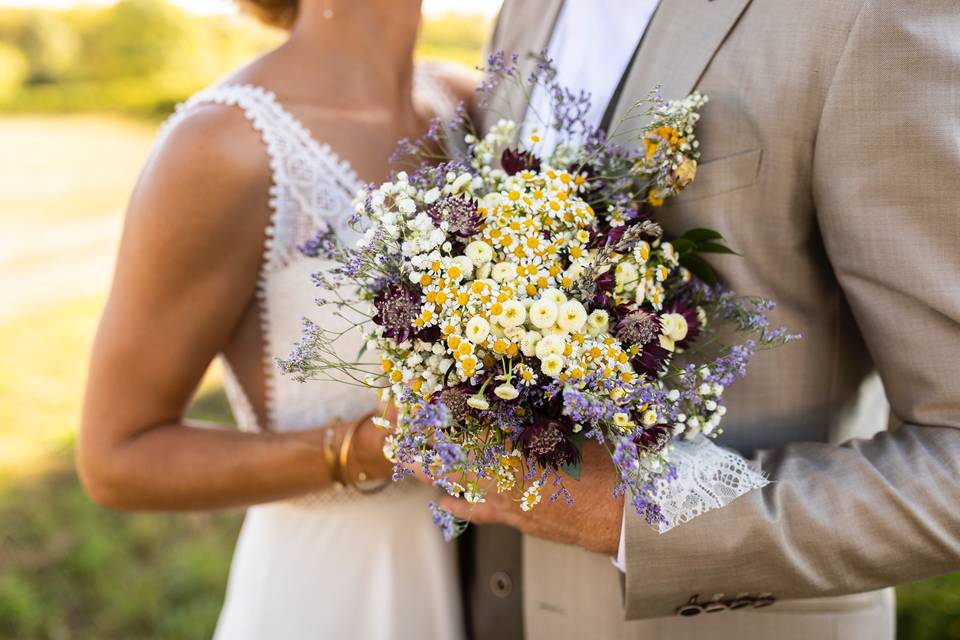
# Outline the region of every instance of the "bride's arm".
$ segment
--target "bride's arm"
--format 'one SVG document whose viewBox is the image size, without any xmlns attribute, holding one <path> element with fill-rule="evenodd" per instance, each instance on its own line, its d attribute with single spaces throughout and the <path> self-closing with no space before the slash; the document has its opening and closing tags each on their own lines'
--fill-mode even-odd
<svg viewBox="0 0 960 640">
<path fill-rule="evenodd" d="M 327 487 L 332 482 L 324 461 L 322 429 L 296 433 L 253 434 L 187 425 L 182 414 L 210 361 L 222 349 L 253 298 L 263 247 L 263 231 L 267 223 L 269 172 L 259 140 L 238 112 L 219 107 L 204 107 L 188 117 L 170 132 L 146 167 L 129 206 L 112 288 L 93 349 L 78 449 L 78 470 L 89 493 L 97 502 L 113 508 L 177 510 L 219 508 L 276 500 Z M 379 430 L 366 425 L 357 433 L 357 453 L 367 471 L 389 472 L 381 454 L 377 460 Z"/>
</svg>

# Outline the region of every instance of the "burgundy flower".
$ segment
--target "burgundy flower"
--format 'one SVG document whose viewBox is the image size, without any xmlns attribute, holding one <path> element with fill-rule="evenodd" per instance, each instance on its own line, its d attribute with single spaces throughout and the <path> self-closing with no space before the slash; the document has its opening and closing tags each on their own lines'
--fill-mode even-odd
<svg viewBox="0 0 960 640">
<path fill-rule="evenodd" d="M 627 230 L 627 225 L 621 225 L 616 227 L 611 227 L 607 233 L 604 242 L 605 246 L 610 246 L 618 244 Z"/>
<path fill-rule="evenodd" d="M 572 440 L 572 428 L 566 418 L 553 418 L 538 413 L 534 418 L 533 422 L 525 427 L 518 438 L 518 444 L 524 456 L 535 461 L 543 467 L 556 469 L 566 465 L 572 465 L 580 462 L 580 452 Z"/>
<path fill-rule="evenodd" d="M 424 328 L 417 333 L 415 337 L 421 341 L 430 343 L 437 342 L 441 337 L 441 331 L 439 326 L 433 325 Z"/>
<path fill-rule="evenodd" d="M 453 387 L 446 388 L 440 393 L 439 398 L 440 402 L 445 406 L 455 421 L 462 422 L 465 418 L 471 414 L 471 410 L 467 403 L 468 399 L 475 394 L 475 390 L 469 385 L 464 384 L 460 384 Z"/>
<path fill-rule="evenodd" d="M 374 306 L 377 312 L 372 319 L 374 323 L 384 327 L 384 335 L 399 342 L 412 338 L 415 332 L 415 323 L 421 308 L 421 293 L 420 289 L 411 284 L 403 283 L 386 286 L 378 292 L 374 299 Z"/>
<path fill-rule="evenodd" d="M 640 353 L 631 360 L 632 365 L 637 372 L 644 374 L 650 377 L 656 377 L 663 371 L 665 364 L 671 353 L 660 345 L 658 340 L 653 340 L 645 345 Z"/>
<path fill-rule="evenodd" d="M 614 302 L 612 294 L 615 287 L 615 279 L 612 271 L 608 271 L 599 275 L 594 281 L 593 296 L 591 300 L 591 307 L 611 310 Z"/>
<path fill-rule="evenodd" d="M 524 170 L 539 171 L 541 167 L 541 162 L 539 158 L 529 151 L 526 152 L 508 148 L 503 151 L 501 158 L 501 166 L 508 175 L 514 175 Z"/>
<path fill-rule="evenodd" d="M 663 449 L 670 441 L 672 437 L 672 431 L 670 427 L 666 425 L 655 425 L 655 426 L 644 429 L 642 433 L 634 438 L 633 442 L 638 446 L 650 452 L 657 452 Z"/>
<path fill-rule="evenodd" d="M 428 207 L 427 212 L 435 224 L 439 226 L 441 222 L 447 222 L 449 233 L 461 237 L 469 237 L 479 232 L 480 220 L 477 204 L 469 195 L 465 194 L 461 197 L 455 196 L 445 196 L 439 199 Z"/>
<path fill-rule="evenodd" d="M 608 293 L 613 292 L 615 285 L 615 277 L 612 270 L 609 270 L 597 276 L 595 283 L 598 290 Z"/>
<path fill-rule="evenodd" d="M 661 323 L 657 316 L 642 309 L 638 309 L 623 316 L 616 325 L 615 335 L 623 344 L 645 346 L 657 339 L 661 328 Z"/>
</svg>

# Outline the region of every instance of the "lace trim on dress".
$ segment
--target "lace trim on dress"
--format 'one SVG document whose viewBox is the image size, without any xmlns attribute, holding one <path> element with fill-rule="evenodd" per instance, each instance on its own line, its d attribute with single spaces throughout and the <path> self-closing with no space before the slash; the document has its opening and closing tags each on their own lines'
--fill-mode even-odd
<svg viewBox="0 0 960 640">
<path fill-rule="evenodd" d="M 659 532 L 663 533 L 708 511 L 725 506 L 751 490 L 762 488 L 770 483 L 766 475 L 752 467 L 749 461 L 736 452 L 720 447 L 708 438 L 698 434 L 693 440 L 676 442 L 670 456 L 678 474 L 673 481 L 658 481 L 657 486 L 657 497 L 667 524 L 658 525 Z"/>
</svg>

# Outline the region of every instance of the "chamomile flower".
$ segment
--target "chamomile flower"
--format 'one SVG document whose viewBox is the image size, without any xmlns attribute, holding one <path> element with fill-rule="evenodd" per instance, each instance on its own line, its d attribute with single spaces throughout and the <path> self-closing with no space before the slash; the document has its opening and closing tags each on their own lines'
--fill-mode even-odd
<svg viewBox="0 0 960 640">
<path fill-rule="evenodd" d="M 523 493 L 520 500 L 520 506 L 522 511 L 526 512 L 531 510 L 542 501 L 541 491 L 541 487 L 540 483 L 534 483 L 527 488 Z"/>
</svg>

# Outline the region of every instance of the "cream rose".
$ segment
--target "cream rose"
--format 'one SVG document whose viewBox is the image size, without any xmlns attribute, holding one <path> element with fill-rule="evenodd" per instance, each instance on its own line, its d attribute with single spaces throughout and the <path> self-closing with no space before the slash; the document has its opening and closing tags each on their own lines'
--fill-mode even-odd
<svg viewBox="0 0 960 640">
<path fill-rule="evenodd" d="M 535 351 L 536 356 L 542 360 L 551 355 L 562 355 L 565 350 L 565 342 L 564 338 L 558 335 L 548 335 L 539 340 L 536 346 Z"/>
<path fill-rule="evenodd" d="M 466 336 L 469 341 L 475 344 L 481 344 L 486 338 L 490 331 L 490 325 L 483 317 L 475 316 L 466 324 Z"/>
<path fill-rule="evenodd" d="M 526 310 L 524 306 L 521 302 L 514 300 L 509 300 L 503 304 L 503 308 L 501 313 L 497 318 L 497 322 L 505 328 L 511 328 L 518 327 L 524 323 L 526 319 Z"/>
<path fill-rule="evenodd" d="M 530 308 L 529 316 L 531 324 L 540 329 L 545 329 L 552 326 L 556 321 L 558 313 L 558 307 L 553 301 L 543 298 L 539 298 Z"/>
<path fill-rule="evenodd" d="M 479 266 L 489 262 L 493 259 L 493 251 L 489 244 L 481 240 L 474 240 L 467 245 L 464 252 L 465 256 L 470 259 L 474 265 Z"/>
<path fill-rule="evenodd" d="M 569 300 L 560 306 L 557 319 L 558 326 L 568 332 L 575 332 L 580 330 L 584 325 L 587 319 L 587 312 L 583 305 L 577 300 Z"/>
<path fill-rule="evenodd" d="M 541 371 L 546 375 L 554 378 L 559 377 L 564 365 L 564 359 L 561 355 L 552 354 L 541 360 Z"/>
</svg>

